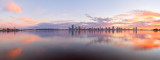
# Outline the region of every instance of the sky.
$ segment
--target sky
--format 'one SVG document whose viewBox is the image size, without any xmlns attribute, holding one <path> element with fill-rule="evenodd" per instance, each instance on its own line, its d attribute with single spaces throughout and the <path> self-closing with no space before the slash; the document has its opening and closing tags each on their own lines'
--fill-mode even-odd
<svg viewBox="0 0 160 60">
<path fill-rule="evenodd" d="M 109 26 L 121 27 L 130 28 L 135 27 L 147 29 L 158 28 L 160 27 L 160 3 L 159 5 L 160 0 L 0 0 L 0 27 L 8 27 L 27 28 L 67 28 L 71 26 L 73 24 L 77 26 L 90 27 L 111 27 Z"/>
</svg>

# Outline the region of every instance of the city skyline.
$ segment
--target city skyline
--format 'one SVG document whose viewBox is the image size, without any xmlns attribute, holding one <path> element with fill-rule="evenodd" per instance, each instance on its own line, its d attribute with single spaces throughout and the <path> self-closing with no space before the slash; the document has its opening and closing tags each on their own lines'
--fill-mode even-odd
<svg viewBox="0 0 160 60">
<path fill-rule="evenodd" d="M 128 28 L 116 27 L 115 26 L 103 27 L 99 26 L 101 27 L 91 27 L 87 28 L 82 26 L 70 25 L 72 26 L 67 29 L 72 30 L 142 30 L 144 29 L 139 29 L 136 27 Z"/>
<path fill-rule="evenodd" d="M 0 13 L 1 11 L 0 18 L 0 27 L 3 28 L 7 27 L 9 28 L 13 27 L 22 28 L 58 28 L 65 29 L 69 27 L 74 24 L 75 25 L 83 26 L 88 27 L 106 27 L 113 26 L 118 27 L 129 28 L 136 27 L 144 29 L 150 29 L 159 28 L 160 26 L 160 15 L 159 0 L 140 0 L 142 1 L 136 0 L 133 1 L 129 0 L 118 0 L 120 1 L 114 0 L 100 0 L 102 1 L 96 0 L 83 0 L 79 1 L 71 0 L 67 1 L 63 0 L 40 0 L 36 1 L 30 0 L 0 0 Z"/>
</svg>

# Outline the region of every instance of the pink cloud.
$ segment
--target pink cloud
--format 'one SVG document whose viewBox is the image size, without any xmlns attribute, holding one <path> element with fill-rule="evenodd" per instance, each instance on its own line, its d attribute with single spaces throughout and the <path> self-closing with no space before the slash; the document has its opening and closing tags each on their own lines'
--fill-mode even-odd
<svg viewBox="0 0 160 60">
<path fill-rule="evenodd" d="M 4 8 L 5 11 L 15 12 L 18 13 L 22 13 L 22 9 L 19 5 L 14 2 L 14 0 L 6 0 L 8 3 Z"/>
<path fill-rule="evenodd" d="M 126 14 L 121 14 L 113 16 L 116 18 L 119 17 L 128 17 L 130 15 Z"/>
<path fill-rule="evenodd" d="M 40 23 L 40 21 L 37 21 L 29 19 L 30 18 L 26 16 L 24 17 L 20 17 L 19 19 L 25 22 L 35 24 Z"/>
<path fill-rule="evenodd" d="M 160 13 L 151 11 L 147 11 L 139 10 L 135 10 L 131 11 L 131 13 L 137 16 L 142 17 L 160 17 Z"/>
<path fill-rule="evenodd" d="M 29 26 L 30 25 L 22 24 L 15 23 L 9 22 L 1 22 L 0 25 L 0 27 L 4 27 L 13 28 L 13 27 L 20 28 Z"/>
</svg>

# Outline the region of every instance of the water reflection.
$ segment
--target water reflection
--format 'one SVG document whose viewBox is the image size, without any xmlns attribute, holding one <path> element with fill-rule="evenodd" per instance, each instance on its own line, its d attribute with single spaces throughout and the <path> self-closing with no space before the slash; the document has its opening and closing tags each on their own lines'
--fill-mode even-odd
<svg viewBox="0 0 160 60">
<path fill-rule="evenodd" d="M 9 52 L 9 57 L 11 60 L 14 59 L 19 56 L 22 52 L 22 48 L 17 48 L 15 49 L 11 49 Z"/>
<path fill-rule="evenodd" d="M 98 31 L 82 30 L 78 31 L 66 30 L 58 30 L 54 31 L 31 31 L 11 32 L 0 32 L 0 59 L 3 60 L 25 60 L 23 59 L 30 60 L 47 60 L 49 59 L 60 60 L 104 60 L 108 59 L 121 60 L 127 59 L 131 60 L 131 59 L 135 60 L 143 59 L 160 59 L 158 54 L 160 50 L 159 48 L 160 46 L 160 32 L 146 31 L 133 31 L 127 30 L 115 31 L 117 30 L 111 31 L 106 30 L 102 31 Z"/>
</svg>

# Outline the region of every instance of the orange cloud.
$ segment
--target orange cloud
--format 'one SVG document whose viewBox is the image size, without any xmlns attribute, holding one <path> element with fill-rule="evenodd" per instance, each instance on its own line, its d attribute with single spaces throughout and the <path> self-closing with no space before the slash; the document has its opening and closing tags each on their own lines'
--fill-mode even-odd
<svg viewBox="0 0 160 60">
<path fill-rule="evenodd" d="M 20 17 L 19 19 L 25 22 L 35 24 L 40 23 L 40 21 L 30 20 L 29 17 L 25 16 L 27 17 Z"/>
<path fill-rule="evenodd" d="M 19 13 L 22 13 L 22 8 L 12 0 L 9 0 L 9 4 L 8 2 L 7 6 L 5 6 L 4 10 L 7 11 Z"/>
<path fill-rule="evenodd" d="M 113 16 L 113 18 L 117 18 L 117 20 L 123 20 L 121 22 L 127 23 L 127 26 L 125 23 L 125 27 L 135 27 L 135 26 L 145 29 L 147 28 L 148 30 L 148 28 L 151 29 L 155 28 L 156 26 L 160 25 L 159 22 L 155 22 L 158 21 L 160 18 L 160 13 L 158 12 L 148 11 L 138 10 L 134 10 L 129 13 L 125 14 L 120 14 Z M 122 25 L 124 24 L 119 24 Z"/>
<path fill-rule="evenodd" d="M 135 11 L 131 11 L 136 14 L 138 15 L 136 16 L 143 17 L 160 17 L 160 13 L 151 11 L 146 11 L 134 10 Z"/>
</svg>

